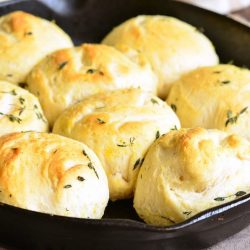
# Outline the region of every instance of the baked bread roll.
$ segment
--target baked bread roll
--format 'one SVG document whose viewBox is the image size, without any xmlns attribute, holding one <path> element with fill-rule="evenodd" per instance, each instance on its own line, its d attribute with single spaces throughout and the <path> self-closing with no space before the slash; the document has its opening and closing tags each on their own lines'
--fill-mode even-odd
<svg viewBox="0 0 250 250">
<path fill-rule="evenodd" d="M 179 120 L 171 108 L 158 98 L 150 94 L 137 89 L 131 89 L 127 90 L 121 90 L 95 95 L 84 100 L 66 110 L 56 121 L 53 130 L 54 133 L 60 134 L 83 142 L 91 148 L 98 156 L 106 172 L 109 181 L 110 197 L 113 200 L 129 198 L 133 195 L 134 188 L 139 168 L 143 161 L 145 153 L 152 142 L 162 134 L 167 132 L 171 129 L 179 128 Z"/>
<path fill-rule="evenodd" d="M 124 45 L 137 50 L 147 58 L 158 77 L 158 95 L 163 98 L 167 97 L 172 82 L 177 80 L 181 75 L 200 66 L 206 66 L 213 65 L 218 63 L 218 58 L 211 42 L 201 33 L 194 27 L 173 17 L 163 16 L 137 16 L 137 17 L 130 19 L 113 29 L 104 39 L 101 43 L 114 46 L 122 51 L 123 51 Z"/>
<path fill-rule="evenodd" d="M 25 86 L 26 76 L 34 66 L 36 64 L 44 57 L 48 54 L 56 50 L 73 46 L 72 42 L 68 35 L 55 24 L 46 20 L 21 11 L 16 11 L 0 17 L 0 80 L 5 80 L 15 84 L 19 84 L 21 86 Z"/>
<path fill-rule="evenodd" d="M 239 68 L 232 65 L 217 65 L 219 66 L 207 67 L 203 67 L 183 76 L 180 80 L 176 82 L 170 92 L 167 102 L 173 107 L 181 121 L 182 127 L 186 127 L 190 128 L 194 127 L 215 128 L 244 136 L 250 139 L 250 113 L 248 109 L 250 106 L 250 70 Z"/>
<path fill-rule="evenodd" d="M 108 185 L 105 173 L 96 155 L 85 145 L 79 142 L 53 134 L 30 132 L 23 133 L 13 133 L 0 137 L 0 201 L 15 206 L 27 209 L 51 214 L 85 218 L 101 218 L 103 214 L 109 198 L 108 191 Z"/>
<path fill-rule="evenodd" d="M 225 203 L 244 195 L 250 191 L 250 143 L 246 139 L 217 130 L 207 130 L 200 128 L 193 129 L 183 129 L 176 131 L 172 131 L 162 137 L 151 146 L 141 167 L 138 177 L 134 199 L 134 206 L 139 216 L 146 222 L 153 225 L 166 226 L 183 221 L 206 209 Z"/>
<path fill-rule="evenodd" d="M 48 123 L 45 117 L 41 108 L 38 99 L 34 95 L 23 89 L 13 84 L 4 81 L 0 81 L 0 136 L 9 133 L 13 132 L 30 131 L 44 132 L 48 131 Z"/>
<path fill-rule="evenodd" d="M 105 91 L 135 87 L 140 87 L 145 90 L 155 92 L 156 90 L 156 77 L 148 64 L 142 62 L 139 66 L 131 61 L 125 56 L 114 48 L 105 45 L 89 44 L 84 44 L 76 48 L 61 50 L 54 53 L 47 57 L 34 68 L 29 76 L 27 81 L 29 90 L 33 93 L 38 96 L 47 118 L 52 125 L 56 118 L 61 114 L 64 109 L 89 96 L 95 94 Z"/>
</svg>

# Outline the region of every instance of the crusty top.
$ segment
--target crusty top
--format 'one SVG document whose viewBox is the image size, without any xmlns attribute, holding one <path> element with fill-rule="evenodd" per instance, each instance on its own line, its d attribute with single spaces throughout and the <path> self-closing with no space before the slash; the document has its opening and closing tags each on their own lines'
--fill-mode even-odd
<svg viewBox="0 0 250 250">
<path fill-rule="evenodd" d="M 156 225 L 168 225 L 182 221 L 204 210 L 224 203 L 250 192 L 250 144 L 246 139 L 217 130 L 207 130 L 200 128 L 193 129 L 183 129 L 176 131 L 172 131 L 163 136 L 152 145 L 147 154 L 138 176 L 134 201 L 134 206 L 138 213 L 146 222 Z"/>
<path fill-rule="evenodd" d="M 15 132 L 27 131 L 31 130 L 41 132 L 46 132 L 48 129 L 48 124 L 47 120 L 44 115 L 37 97 L 25 90 L 13 84 L 4 81 L 0 81 L 0 136 L 8 133 Z"/>
<path fill-rule="evenodd" d="M 64 109 L 91 95 L 105 91 L 135 87 L 140 87 L 145 90 L 155 92 L 156 88 L 156 78 L 148 64 L 144 63 L 137 64 L 131 61 L 125 56 L 114 48 L 105 45 L 89 44 L 84 44 L 76 48 L 61 50 L 54 53 L 47 57 L 34 68 L 28 78 L 28 89 L 39 97 L 41 104 L 50 123 L 53 124 L 55 120 L 61 113 Z"/>
<path fill-rule="evenodd" d="M 84 142 L 87 145 L 97 154 L 103 165 L 109 180 L 110 196 L 112 200 L 127 198 L 132 196 L 139 167 L 143 161 L 144 155 L 151 143 L 162 134 L 167 132 L 171 129 L 175 129 L 179 128 L 179 121 L 172 109 L 161 100 L 155 96 L 138 89 L 129 89 L 127 90 L 121 90 L 95 95 L 84 100 L 66 110 L 57 120 L 54 125 L 53 132 Z"/>
<path fill-rule="evenodd" d="M 72 46 L 72 42 L 68 35 L 61 30 L 57 25 L 44 19 L 32 15 L 21 11 L 16 11 L 0 17 L 0 80 L 5 80 L 17 84 L 24 85 L 26 77 L 35 64 L 39 62 L 44 56 L 58 49 L 64 48 Z"/>
<path fill-rule="evenodd" d="M 101 218 L 108 201 L 108 189 L 107 178 L 97 157 L 87 146 L 79 142 L 53 134 L 29 132 L 9 134 L 0 138 L 0 201 L 4 203 L 31 210 L 60 215 L 87 218 Z"/>
<path fill-rule="evenodd" d="M 205 67 L 196 70 L 185 75 L 178 81 L 174 85 L 167 100 L 168 104 L 174 107 L 183 127 L 197 127 L 214 128 L 238 134 L 250 138 L 250 114 L 249 110 L 250 106 L 250 71 L 246 69 L 241 68 L 231 65 L 217 65 L 219 66 Z"/>
<path fill-rule="evenodd" d="M 146 57 L 149 61 L 154 71 L 158 77 L 158 93 L 160 97 L 165 98 L 169 91 L 172 82 L 177 80 L 180 76 L 182 74 L 201 66 L 213 65 L 218 63 L 218 59 L 213 46 L 209 40 L 194 27 L 175 18 L 166 16 L 143 16 L 145 15 L 132 18 L 126 21 L 115 28 L 106 36 L 102 42 L 105 44 L 114 46 L 122 51 L 124 46 L 130 47 L 135 49 Z"/>
</svg>

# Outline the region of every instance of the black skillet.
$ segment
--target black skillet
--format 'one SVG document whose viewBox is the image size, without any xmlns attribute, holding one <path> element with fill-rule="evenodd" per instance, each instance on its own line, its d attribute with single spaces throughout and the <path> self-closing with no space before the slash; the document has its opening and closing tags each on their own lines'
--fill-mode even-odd
<svg viewBox="0 0 250 250">
<path fill-rule="evenodd" d="M 132 206 L 132 201 L 122 201 L 108 204 L 103 220 L 96 220 L 80 219 L 49 215 L 25 210 L 2 204 L 0 208 L 0 241 L 3 246 L 25 249 L 90 249 L 130 250 L 135 249 L 139 250 L 170 249 L 201 249 L 212 245 L 234 234 L 250 224 L 250 194 L 235 201 L 207 210 L 184 222 L 170 227 L 161 228 L 147 225 L 138 218 Z M 214 43 L 222 62 L 234 61 L 237 65 L 250 67 L 250 32 L 249 28 L 223 16 L 186 4 L 167 0 L 42 0 L 38 1 L 32 0 L 23 1 L 15 0 L 0 4 L 0 15 L 16 10 L 23 10 L 48 19 L 56 21 L 73 39 L 76 45 L 82 42 L 99 42 L 114 26 L 131 17 L 141 14 L 160 14 L 174 16 L 190 23 L 198 28 L 203 28 L 206 34 Z"/>
</svg>

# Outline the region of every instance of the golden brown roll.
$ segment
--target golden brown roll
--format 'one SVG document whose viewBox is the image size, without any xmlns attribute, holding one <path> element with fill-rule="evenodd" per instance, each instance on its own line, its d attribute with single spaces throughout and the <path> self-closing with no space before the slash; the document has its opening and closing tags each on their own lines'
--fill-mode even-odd
<svg viewBox="0 0 250 250">
<path fill-rule="evenodd" d="M 246 139 L 217 130 L 207 130 L 200 128 L 193 129 L 183 129 L 176 131 L 172 131 L 158 139 L 150 148 L 142 165 L 138 177 L 134 199 L 134 206 L 139 216 L 146 222 L 153 225 L 166 226 L 183 221 L 206 209 L 225 203 L 244 195 L 250 191 L 250 143 Z"/>
<path fill-rule="evenodd" d="M 183 74 L 198 67 L 213 65 L 218 63 L 218 59 L 213 46 L 206 36 L 201 33 L 194 27 L 173 17 L 163 16 L 146 16 L 142 15 L 130 19 L 113 29 L 104 39 L 101 43 L 114 46 L 122 51 L 127 47 L 133 48 L 147 58 L 158 77 L 158 95 L 163 98 L 167 97 L 171 84 L 175 81 Z"/>
<path fill-rule="evenodd" d="M 182 127 L 195 127 L 214 128 L 238 134 L 246 137 L 250 140 L 250 113 L 248 109 L 250 105 L 250 70 L 239 68 L 232 65 L 217 65 L 219 66 L 205 67 L 196 70 L 185 75 L 178 81 L 174 85 L 170 92 L 167 102 L 173 107 L 181 121 Z"/>
<path fill-rule="evenodd" d="M 21 86 L 25 85 L 26 76 L 34 66 L 36 64 L 44 57 L 48 54 L 56 50 L 73 46 L 72 42 L 68 35 L 55 24 L 46 20 L 21 11 L 16 11 L 0 17 L 0 80 L 6 80 L 13 83 L 18 84 Z"/>
<path fill-rule="evenodd" d="M 37 98 L 33 95 L 27 91 L 13 84 L 4 81 L 0 81 L 0 136 L 9 133 L 13 132 L 30 131 L 44 132 L 48 131 L 48 124 L 47 120 L 44 115 L 39 102 Z"/>
<path fill-rule="evenodd" d="M 134 188 L 139 168 L 143 161 L 145 153 L 152 142 L 162 134 L 167 132 L 171 129 L 179 128 L 179 121 L 172 109 L 161 100 L 153 95 L 138 89 L 130 89 L 128 90 L 120 90 L 96 95 L 86 99 L 67 109 L 57 120 L 54 125 L 53 132 L 84 142 L 87 145 L 97 154 L 106 172 L 109 181 L 110 197 L 112 200 L 129 198 L 133 195 Z"/>
<path fill-rule="evenodd" d="M 52 125 L 56 118 L 62 113 L 64 109 L 89 96 L 95 94 L 105 91 L 135 87 L 133 88 L 141 87 L 142 90 L 156 92 L 156 78 L 149 65 L 142 62 L 139 64 L 134 63 L 121 53 L 115 49 L 106 45 L 88 44 L 84 44 L 79 47 L 57 51 L 44 59 L 34 68 L 28 78 L 28 89 L 33 93 L 38 96 L 47 118 Z"/>
<path fill-rule="evenodd" d="M 23 133 L 15 133 L 0 137 L 0 201 L 15 206 L 31 210 L 52 214 L 84 218 L 101 218 L 103 214 L 109 198 L 108 191 L 108 185 L 106 175 L 96 155 L 85 145 L 79 142 L 53 134 L 29 132 Z"/>
</svg>

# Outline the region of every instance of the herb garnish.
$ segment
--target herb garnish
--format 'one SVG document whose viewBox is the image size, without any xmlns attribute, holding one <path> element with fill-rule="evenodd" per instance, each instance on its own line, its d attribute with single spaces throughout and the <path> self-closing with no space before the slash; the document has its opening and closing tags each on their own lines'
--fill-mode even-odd
<svg viewBox="0 0 250 250">
<path fill-rule="evenodd" d="M 14 96 L 18 95 L 17 94 L 14 88 L 13 90 L 6 92 L 4 91 L 0 92 L 0 93 L 13 95 Z"/>
<path fill-rule="evenodd" d="M 184 211 L 183 214 L 187 215 L 187 216 L 191 214 L 193 212 L 191 211 Z"/>
<path fill-rule="evenodd" d="M 160 217 L 169 221 L 172 223 L 175 223 L 175 221 L 173 221 L 173 220 L 169 218 L 164 216 L 160 216 Z"/>
<path fill-rule="evenodd" d="M 231 110 L 230 109 L 227 113 L 227 119 L 225 123 L 225 127 L 226 127 L 230 124 L 232 124 L 236 123 L 240 115 L 247 111 L 248 107 L 246 107 L 244 108 L 234 116 L 233 115 Z"/>
<path fill-rule="evenodd" d="M 133 145 L 136 138 L 134 137 L 130 137 L 129 142 L 130 143 L 125 144 L 127 143 L 123 141 L 121 144 L 117 144 L 117 146 L 122 147 L 132 146 Z"/>
<path fill-rule="evenodd" d="M 95 119 L 97 120 L 99 124 L 105 124 L 105 121 L 104 121 L 100 118 Z"/>
<path fill-rule="evenodd" d="M 71 188 L 73 186 L 69 184 L 67 185 L 65 185 L 64 188 Z"/>
<path fill-rule="evenodd" d="M 45 123 L 47 123 L 41 112 L 36 112 L 36 115 L 39 120 L 41 120 Z"/>
<path fill-rule="evenodd" d="M 22 97 L 19 97 L 19 101 L 21 105 L 22 104 L 23 105 L 25 101 L 26 100 Z"/>
<path fill-rule="evenodd" d="M 65 61 L 63 62 L 59 65 L 58 70 L 62 70 L 68 63 L 68 61 Z"/>
<path fill-rule="evenodd" d="M 177 126 L 175 125 L 174 127 L 169 130 L 175 131 L 173 130 L 178 130 Z"/>
<path fill-rule="evenodd" d="M 18 86 L 23 88 L 27 88 L 28 86 L 28 84 L 24 82 L 20 82 L 19 84 L 18 82 Z"/>
<path fill-rule="evenodd" d="M 235 193 L 235 194 L 223 197 L 217 197 L 213 199 L 216 201 L 224 201 L 224 200 L 233 196 L 239 197 L 244 195 L 247 193 L 244 191 L 239 191 Z"/>
<path fill-rule="evenodd" d="M 83 180 L 84 182 L 85 178 L 81 176 L 79 176 L 78 175 L 77 180 L 82 182 Z"/>
<path fill-rule="evenodd" d="M 134 171 L 140 164 L 141 160 L 142 159 L 138 158 L 135 163 L 133 169 Z"/>
<path fill-rule="evenodd" d="M 177 108 L 175 104 L 172 104 L 170 105 L 173 111 L 176 112 L 177 110 Z"/>
<path fill-rule="evenodd" d="M 220 82 L 225 85 L 231 83 L 231 81 L 227 80 L 223 81 Z"/>
<path fill-rule="evenodd" d="M 156 100 L 153 98 L 151 98 L 151 102 L 154 104 L 158 104 L 157 100 Z"/>
<path fill-rule="evenodd" d="M 94 171 L 96 176 L 97 176 L 98 180 L 99 178 L 98 174 L 95 168 L 92 163 L 93 162 L 89 162 L 88 165 L 88 167 Z"/>
<path fill-rule="evenodd" d="M 24 34 L 25 36 L 29 36 L 33 34 L 30 30 L 29 32 L 25 32 Z"/>
<path fill-rule="evenodd" d="M 220 74 L 222 72 L 220 71 L 215 71 L 212 73 L 216 74 Z"/>
<path fill-rule="evenodd" d="M 22 119 L 18 117 L 13 115 L 14 114 L 5 114 L 1 112 L 0 111 L 0 115 L 2 115 L 8 117 L 8 119 L 12 122 L 16 122 L 20 124 L 22 120 Z"/>
<path fill-rule="evenodd" d="M 98 71 L 95 69 L 89 69 L 85 72 L 88 74 L 92 74 Z"/>
<path fill-rule="evenodd" d="M 160 137 L 160 133 L 159 130 L 156 132 L 155 139 L 156 140 Z"/>
</svg>

